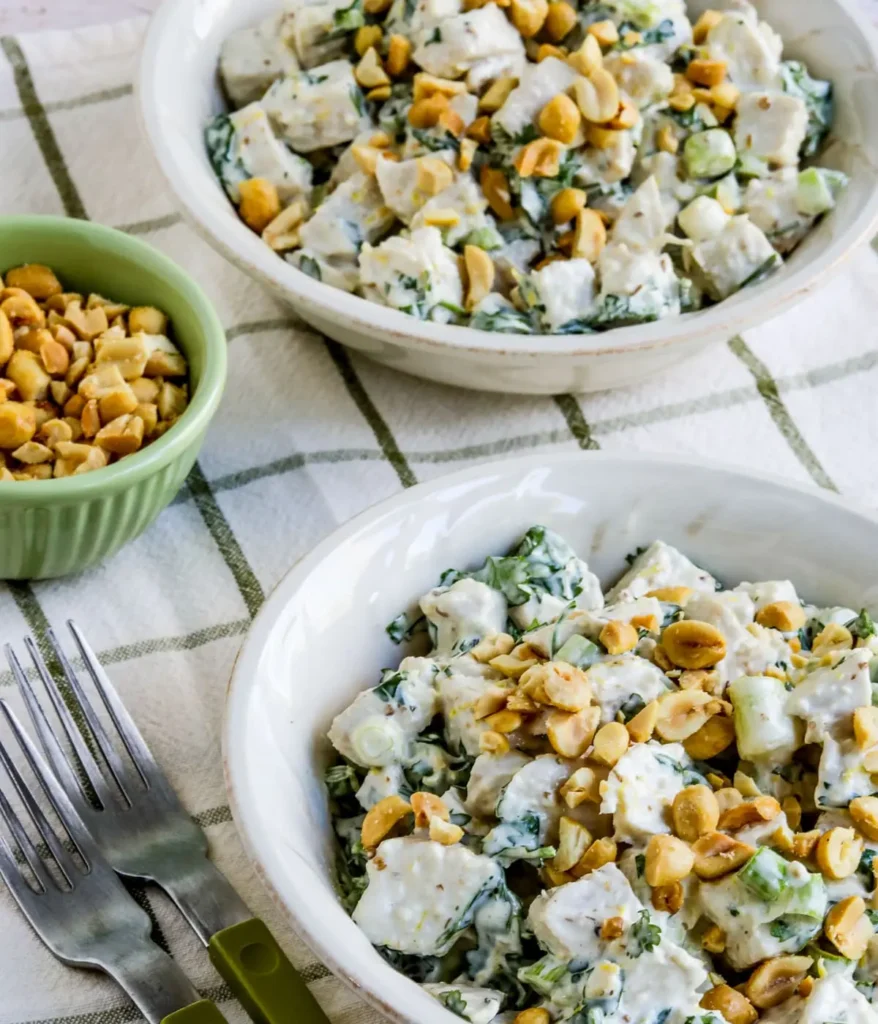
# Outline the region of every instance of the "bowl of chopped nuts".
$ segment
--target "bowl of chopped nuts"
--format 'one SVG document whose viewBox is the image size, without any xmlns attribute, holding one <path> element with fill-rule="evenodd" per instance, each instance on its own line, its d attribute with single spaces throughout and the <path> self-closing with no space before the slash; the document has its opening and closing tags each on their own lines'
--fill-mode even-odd
<svg viewBox="0 0 878 1024">
<path fill-rule="evenodd" d="M 77 220 L 42 216 L 0 217 L 0 579 L 54 577 L 78 571 L 106 557 L 143 531 L 173 497 L 191 469 L 222 393 L 226 372 L 225 336 L 214 309 L 196 284 L 172 261 L 144 243 L 112 229 Z"/>
</svg>

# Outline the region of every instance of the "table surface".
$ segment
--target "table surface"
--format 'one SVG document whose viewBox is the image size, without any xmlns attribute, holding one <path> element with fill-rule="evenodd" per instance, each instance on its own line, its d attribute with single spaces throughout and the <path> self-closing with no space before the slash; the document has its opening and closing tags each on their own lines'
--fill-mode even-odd
<svg viewBox="0 0 878 1024">
<path fill-rule="evenodd" d="M 150 13 L 159 6 L 160 0 L 28 0 L 0 0 L 0 35 L 14 33 L 52 29 L 71 28 L 120 20 Z"/>
</svg>

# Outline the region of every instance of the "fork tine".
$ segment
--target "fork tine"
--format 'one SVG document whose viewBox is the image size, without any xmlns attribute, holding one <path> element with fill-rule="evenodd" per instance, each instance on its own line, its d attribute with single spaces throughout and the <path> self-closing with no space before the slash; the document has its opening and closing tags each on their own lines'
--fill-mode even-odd
<svg viewBox="0 0 878 1024">
<path fill-rule="evenodd" d="M 56 886 L 32 842 L 22 826 L 20 821 L 4 792 L 0 788 L 0 816 L 5 822 L 35 877 L 44 891 Z M 17 867 L 15 872 L 20 873 Z"/>
<path fill-rule="evenodd" d="M 132 802 L 130 789 L 135 780 L 128 767 L 120 757 L 79 680 L 63 649 L 51 628 L 46 628 L 46 635 L 61 666 L 68 683 L 115 781 L 130 805 Z M 94 675 L 90 667 L 89 672 Z"/>
<path fill-rule="evenodd" d="M 4 650 L 11 671 L 23 698 L 43 750 L 55 773 L 61 782 L 80 816 L 87 815 L 90 809 L 87 803 L 87 796 L 78 777 L 52 728 L 38 699 L 11 645 L 6 643 Z"/>
<path fill-rule="evenodd" d="M 0 709 L 13 730 L 21 748 L 33 772 L 51 803 L 58 817 L 86 864 L 91 867 L 102 858 L 95 841 L 59 782 L 41 756 L 5 699 L 0 698 Z"/>
<path fill-rule="evenodd" d="M 78 869 L 71 855 L 64 847 L 52 826 L 48 821 L 29 787 L 13 762 L 4 744 L 0 741 L 0 759 L 20 798 L 26 807 L 39 832 L 71 887 L 75 884 L 75 879 Z M 55 795 L 46 784 L 49 777 L 57 788 L 57 784 L 23 730 L 17 718 L 5 702 L 0 700 L 0 706 L 30 767 L 53 806 L 71 840 L 78 846 L 69 822 L 76 819 L 62 802 L 60 806 L 56 803 Z M 84 851 L 80 850 L 81 855 L 85 856 Z"/>
<path fill-rule="evenodd" d="M 32 660 L 66 735 L 90 782 L 101 803 L 106 807 L 113 806 L 114 796 L 100 768 L 85 741 L 83 734 L 73 718 L 70 710 L 60 691 L 57 683 L 50 673 L 32 637 L 26 637 L 24 643 Z"/>
<path fill-rule="evenodd" d="M 77 625 L 70 619 L 67 623 L 84 663 L 123 741 L 125 746 L 145 785 L 149 787 L 169 791 L 164 775 L 158 766 L 150 750 L 108 676 Z"/>
<path fill-rule="evenodd" d="M 27 882 L 15 859 L 9 846 L 4 837 L 0 834 L 0 876 L 6 884 L 13 896 L 20 904 L 24 905 L 25 901 L 34 896 L 33 890 Z"/>
</svg>

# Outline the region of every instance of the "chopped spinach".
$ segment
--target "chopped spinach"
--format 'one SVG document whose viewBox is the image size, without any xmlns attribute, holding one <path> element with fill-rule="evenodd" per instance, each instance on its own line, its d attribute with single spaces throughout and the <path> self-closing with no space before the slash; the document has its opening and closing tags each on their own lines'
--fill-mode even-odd
<svg viewBox="0 0 878 1024">
<path fill-rule="evenodd" d="M 637 921 L 632 924 L 629 930 L 629 950 L 631 957 L 638 958 L 642 953 L 650 951 L 661 942 L 661 927 L 652 923 L 649 911 L 644 909 L 640 914 Z"/>
<path fill-rule="evenodd" d="M 350 764 L 343 763 L 329 767 L 324 774 L 324 779 L 329 795 L 335 799 L 341 799 L 355 794 L 360 784 L 360 780 L 356 771 Z"/>
<path fill-rule="evenodd" d="M 652 45 L 663 42 L 674 37 L 676 33 L 676 29 L 673 20 L 669 18 L 660 22 L 657 26 L 645 30 L 639 29 L 632 21 L 625 21 L 618 28 L 619 40 L 612 49 L 619 50 L 627 50 L 640 46 Z M 633 32 L 638 38 L 630 39 Z M 628 36 L 630 41 L 625 41 Z"/>
<path fill-rule="evenodd" d="M 318 281 L 322 280 L 321 270 L 319 264 L 315 258 L 303 254 L 299 257 L 298 264 L 298 268 L 304 273 Z"/>
<path fill-rule="evenodd" d="M 351 101 L 359 116 L 364 117 L 367 115 L 367 111 L 365 98 L 358 85 L 354 85 L 350 87 L 349 93 Z"/>
<path fill-rule="evenodd" d="M 760 283 L 773 273 L 774 271 L 782 265 L 783 261 L 782 257 L 778 253 L 774 253 L 740 284 L 740 288 L 743 288 Z"/>
<path fill-rule="evenodd" d="M 871 891 L 875 885 L 875 879 L 873 861 L 875 857 L 875 851 L 867 848 L 863 851 L 856 870 L 857 874 L 867 889 Z"/>
<path fill-rule="evenodd" d="M 459 990 L 452 990 L 439 994 L 437 997 L 438 1001 L 447 1009 L 458 1016 L 468 1020 L 466 1013 L 467 1005 Z"/>
<path fill-rule="evenodd" d="M 637 854 L 635 857 L 635 867 L 638 878 L 644 878 L 646 858 L 644 854 Z"/>
<path fill-rule="evenodd" d="M 647 546 L 639 546 L 633 551 L 625 555 L 625 560 L 629 567 L 633 567 L 635 561 L 647 550 Z"/>
<path fill-rule="evenodd" d="M 459 152 L 460 146 L 460 140 L 450 132 L 446 131 L 439 133 L 431 129 L 410 128 L 409 132 L 423 147 L 433 152 L 438 152 L 451 149 Z"/>
<path fill-rule="evenodd" d="M 440 27 L 436 27 L 430 37 L 426 40 L 424 45 L 429 45 L 443 42 L 442 41 L 442 33 Z"/>
<path fill-rule="evenodd" d="M 403 612 L 395 618 L 386 626 L 385 630 L 392 641 L 397 644 L 409 641 L 416 634 L 426 629 L 426 617 L 421 615 L 413 619 L 407 613 Z"/>
<path fill-rule="evenodd" d="M 531 597 L 548 594 L 567 601 L 573 601 L 582 590 L 583 571 L 582 565 L 571 548 L 561 537 L 544 527 L 536 525 L 527 532 L 517 548 L 508 556 L 489 556 L 482 568 L 473 572 L 450 570 L 443 573 L 440 582 L 445 587 L 465 578 L 472 578 L 502 592 L 511 607 L 523 606 Z"/>
<path fill-rule="evenodd" d="M 236 199 L 238 184 L 251 178 L 236 151 L 237 136 L 234 126 L 227 115 L 221 114 L 213 118 L 206 127 L 205 132 L 206 146 L 211 165 L 230 198 Z"/>
<path fill-rule="evenodd" d="M 334 39 L 356 30 L 365 25 L 365 19 L 363 11 L 362 0 L 354 0 L 348 7 L 336 10 L 333 14 L 333 29 L 327 38 Z"/>
<path fill-rule="evenodd" d="M 382 679 L 380 684 L 374 688 L 373 692 L 382 700 L 388 703 L 398 702 L 398 691 L 400 686 L 404 680 L 404 674 L 391 669 L 385 669 L 382 674 Z"/>
<path fill-rule="evenodd" d="M 834 111 L 833 87 L 831 82 L 812 78 L 806 66 L 800 62 L 791 60 L 782 62 L 780 67 L 784 90 L 791 95 L 801 98 L 805 103 L 808 113 L 808 130 L 799 153 L 803 159 L 811 158 L 818 153 L 831 127 Z"/>
<path fill-rule="evenodd" d="M 870 614 L 866 609 L 862 609 L 857 617 L 846 624 L 854 638 L 865 640 L 876 634 L 876 629 L 875 624 Z"/>
<path fill-rule="evenodd" d="M 449 957 L 427 956 L 421 956 L 403 953 L 384 946 L 376 946 L 376 950 L 383 959 L 398 971 L 419 984 L 449 981 L 452 975 L 445 964 Z"/>
<path fill-rule="evenodd" d="M 646 705 L 646 703 L 640 694 L 635 693 L 629 696 L 622 705 L 620 709 L 624 722 L 628 722 L 638 714 Z"/>
</svg>

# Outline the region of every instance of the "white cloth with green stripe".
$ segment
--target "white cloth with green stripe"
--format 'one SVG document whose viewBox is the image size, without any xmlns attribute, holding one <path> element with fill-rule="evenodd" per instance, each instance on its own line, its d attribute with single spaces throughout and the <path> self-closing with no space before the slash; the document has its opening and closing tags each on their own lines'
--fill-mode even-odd
<svg viewBox="0 0 878 1024">
<path fill-rule="evenodd" d="M 790 313 L 639 387 L 580 398 L 512 398 L 455 391 L 397 375 L 320 338 L 209 248 L 178 217 L 138 129 L 132 87 L 144 22 L 2 39 L 0 64 L 0 213 L 46 212 L 88 217 L 142 236 L 192 271 L 214 301 L 230 338 L 230 372 L 227 392 L 190 484 L 146 534 L 105 564 L 75 579 L 0 588 L 0 639 L 16 641 L 45 622 L 79 617 L 186 806 L 207 830 L 214 857 L 256 912 L 274 928 L 335 1024 L 377 1024 L 380 1018 L 326 971 L 296 939 L 249 867 L 228 812 L 220 762 L 220 725 L 226 681 L 249 620 L 285 572 L 327 532 L 365 507 L 414 483 L 484 459 L 532 449 L 656 450 L 739 464 L 844 492 L 867 504 L 878 505 L 878 473 L 872 453 L 878 439 L 878 351 L 873 336 L 878 304 L 878 256 L 868 247 L 854 254 L 841 275 Z M 104 977 L 60 966 L 34 936 L 4 891 L 0 891 L 0 1024 L 57 1021 L 105 1024 L 141 1019 L 117 989 Z M 151 889 L 142 892 L 163 940 L 203 993 L 216 999 L 231 1022 L 245 1020 L 191 933 L 163 896 Z M 0 675 L 0 695 L 22 710 L 8 675 Z"/>
</svg>

